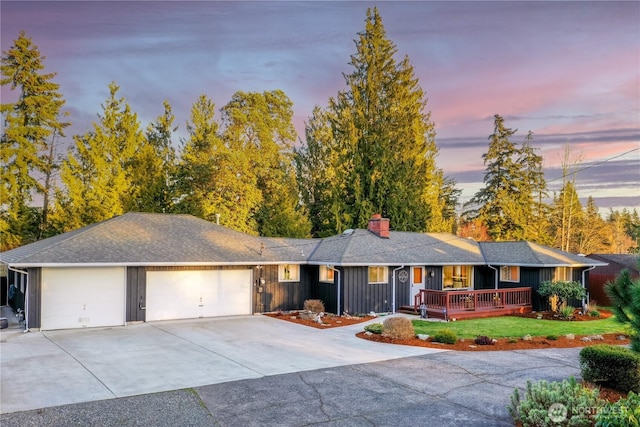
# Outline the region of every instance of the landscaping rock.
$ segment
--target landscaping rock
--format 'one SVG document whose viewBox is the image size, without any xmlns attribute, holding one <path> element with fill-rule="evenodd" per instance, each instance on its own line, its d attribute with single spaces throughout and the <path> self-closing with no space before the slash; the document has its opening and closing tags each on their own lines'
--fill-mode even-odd
<svg viewBox="0 0 640 427">
<path fill-rule="evenodd" d="M 566 334 L 565 337 L 570 340 L 574 340 L 575 338 L 575 334 L 571 333 L 570 334 Z"/>
<path fill-rule="evenodd" d="M 526 341 L 530 341 L 532 340 L 532 336 L 529 334 L 528 334 L 524 336 L 523 335 L 522 340 Z"/>
<path fill-rule="evenodd" d="M 418 334 L 417 337 L 421 340 L 425 341 L 429 339 L 430 336 L 427 334 Z"/>
</svg>

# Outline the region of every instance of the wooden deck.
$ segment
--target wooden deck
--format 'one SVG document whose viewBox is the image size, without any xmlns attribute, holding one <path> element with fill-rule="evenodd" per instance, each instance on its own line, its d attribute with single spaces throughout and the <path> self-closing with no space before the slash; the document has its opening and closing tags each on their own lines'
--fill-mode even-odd
<svg viewBox="0 0 640 427">
<path fill-rule="evenodd" d="M 420 313 L 421 304 L 425 304 L 428 317 L 440 318 L 444 320 L 489 317 L 520 313 L 527 313 L 532 311 L 532 290 L 528 288 L 493 289 L 489 290 L 443 291 L 427 290 L 422 290 L 415 295 L 413 308 L 414 312 Z"/>
</svg>

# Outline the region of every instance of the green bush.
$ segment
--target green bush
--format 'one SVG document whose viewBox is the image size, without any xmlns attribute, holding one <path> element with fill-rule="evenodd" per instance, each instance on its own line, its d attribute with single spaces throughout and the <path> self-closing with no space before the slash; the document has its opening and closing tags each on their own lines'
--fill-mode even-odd
<svg viewBox="0 0 640 427">
<path fill-rule="evenodd" d="M 549 340 L 557 340 L 558 338 L 558 336 L 556 335 L 550 335 L 546 336 L 546 339 Z"/>
<path fill-rule="evenodd" d="M 374 334 L 380 334 L 382 333 L 383 325 L 380 323 L 371 323 L 373 324 L 366 325 L 363 330 L 370 332 Z"/>
<path fill-rule="evenodd" d="M 432 340 L 435 342 L 438 342 L 446 344 L 455 344 L 457 341 L 457 337 L 456 333 L 449 329 L 444 329 L 439 331 L 434 335 Z"/>
<path fill-rule="evenodd" d="M 538 293 L 544 297 L 548 297 L 557 296 L 559 300 L 559 307 L 566 307 L 570 299 L 581 299 L 586 295 L 586 291 L 579 282 L 571 281 L 567 282 L 561 281 L 545 281 L 539 286 Z"/>
<path fill-rule="evenodd" d="M 640 355 L 637 354 L 626 348 L 618 346 L 601 344 L 583 348 L 580 352 L 580 357 L 581 375 L 584 380 L 603 385 L 626 393 L 630 391 L 640 392 Z"/>
<path fill-rule="evenodd" d="M 600 317 L 601 315 L 601 314 L 598 310 L 594 309 L 589 311 L 589 315 L 593 317 Z"/>
<path fill-rule="evenodd" d="M 413 325 L 410 319 L 405 317 L 391 317 L 384 320 L 382 327 L 382 335 L 394 339 L 410 339 L 415 337 L 415 333 Z"/>
<path fill-rule="evenodd" d="M 640 395 L 630 392 L 626 398 L 622 398 L 615 403 L 609 403 L 599 410 L 598 411 L 595 418 L 596 423 L 595 427 L 617 427 L 640 426 Z"/>
<path fill-rule="evenodd" d="M 535 384 L 528 380 L 523 400 L 520 396 L 519 390 L 515 389 L 511 399 L 511 404 L 508 408 L 510 414 L 515 422 L 521 422 L 524 427 L 533 426 L 592 426 L 592 411 L 586 410 L 601 406 L 605 403 L 599 398 L 597 389 L 589 389 L 576 382 L 575 378 L 571 377 L 561 382 L 548 382 L 543 380 Z M 566 409 L 566 416 L 559 420 L 552 417 L 555 405 L 562 409 Z"/>
</svg>

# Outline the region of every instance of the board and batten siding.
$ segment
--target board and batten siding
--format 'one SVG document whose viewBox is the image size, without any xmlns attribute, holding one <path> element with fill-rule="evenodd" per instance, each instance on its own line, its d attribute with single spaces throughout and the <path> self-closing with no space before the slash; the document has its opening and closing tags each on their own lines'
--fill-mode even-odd
<svg viewBox="0 0 640 427">
<path fill-rule="evenodd" d="M 254 296 L 254 313 L 261 313 L 279 311 L 299 310 L 303 308 L 304 301 L 311 298 L 311 288 L 309 278 L 309 269 L 302 265 L 299 266 L 300 270 L 299 281 L 291 282 L 280 282 L 278 275 L 279 265 L 268 265 L 261 268 L 254 268 L 254 284 L 253 288 Z M 265 280 L 264 284 L 257 284 L 261 276 Z"/>
<path fill-rule="evenodd" d="M 126 322 L 146 321 L 144 307 L 146 300 L 146 273 L 147 269 L 144 267 L 127 267 L 126 301 Z"/>
<path fill-rule="evenodd" d="M 387 283 L 381 284 L 369 284 L 369 271 L 367 266 L 363 267 L 345 267 L 343 271 L 345 287 L 343 286 L 342 310 L 352 314 L 360 313 L 365 314 L 373 311 L 376 313 L 391 312 L 393 309 L 393 270 L 399 266 L 389 266 L 387 269 Z M 395 305 L 396 311 L 406 301 L 409 299 L 410 289 L 410 279 L 403 283 L 401 283 L 398 278 L 399 270 L 395 272 L 396 277 L 395 284 Z M 409 275 L 409 267 L 404 269 Z"/>
</svg>

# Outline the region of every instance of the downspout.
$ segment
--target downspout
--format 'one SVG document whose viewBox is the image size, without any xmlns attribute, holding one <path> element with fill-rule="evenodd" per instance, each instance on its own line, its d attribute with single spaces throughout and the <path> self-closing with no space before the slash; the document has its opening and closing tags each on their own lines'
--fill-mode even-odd
<svg viewBox="0 0 640 427">
<path fill-rule="evenodd" d="M 393 270 L 392 275 L 392 312 L 394 315 L 396 311 L 395 306 L 396 308 L 396 280 L 395 282 L 396 274 L 395 276 L 396 271 L 406 268 L 403 264 L 402 266 L 397 268 Z"/>
<path fill-rule="evenodd" d="M 341 289 L 340 274 L 340 270 L 333 267 L 334 266 L 326 265 L 327 268 L 335 272 L 337 272 L 338 283 L 337 290 L 337 314 L 339 317 L 341 312 L 340 309 L 340 301 L 341 303 L 340 297 Z"/>
<path fill-rule="evenodd" d="M 495 278 L 494 283 L 495 281 L 494 288 L 496 291 L 499 287 L 499 273 L 498 269 L 488 264 L 487 265 L 488 267 L 495 271 Z"/>
<path fill-rule="evenodd" d="M 25 311 L 24 315 L 25 321 L 25 333 L 29 330 L 28 324 L 29 320 L 28 321 L 29 315 L 28 317 L 29 311 L 29 299 L 28 295 L 29 289 L 29 273 L 26 271 L 13 268 L 7 264 L 8 270 L 13 271 L 20 274 L 24 274 L 26 276 L 25 293 Z"/>
<path fill-rule="evenodd" d="M 586 293 L 586 278 L 585 273 L 592 270 L 596 268 L 595 264 L 594 266 L 593 264 L 592 266 L 582 271 L 582 286 L 585 291 L 585 295 Z M 585 298 L 583 295 L 582 302 L 582 309 L 584 313 L 585 307 Z"/>
</svg>

